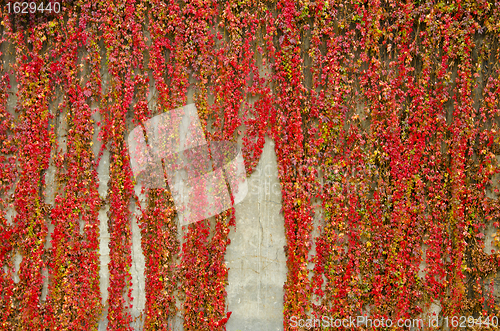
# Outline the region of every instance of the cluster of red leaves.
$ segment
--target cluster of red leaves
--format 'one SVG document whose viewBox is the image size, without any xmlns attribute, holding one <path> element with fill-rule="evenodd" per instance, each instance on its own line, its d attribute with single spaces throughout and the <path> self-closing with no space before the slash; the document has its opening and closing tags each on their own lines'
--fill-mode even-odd
<svg viewBox="0 0 500 331">
<path fill-rule="evenodd" d="M 83 85 L 87 83 L 84 79 L 84 63 L 89 59 L 83 59 L 78 56 L 79 48 L 86 44 L 86 34 L 77 17 L 71 15 L 66 25 L 55 25 L 50 35 L 55 41 L 47 52 L 50 60 L 46 66 L 51 96 L 55 96 L 57 92 L 61 92 L 62 102 L 57 105 L 54 123 L 50 132 L 53 152 L 52 159 L 56 169 L 55 200 L 49 218 L 53 228 L 48 255 L 49 284 L 47 297 L 42 310 L 44 314 L 44 328 L 57 329 L 60 325 L 77 330 L 87 330 L 93 328 L 100 317 L 102 308 L 99 285 L 99 225 L 98 214 L 102 203 L 98 193 L 98 178 L 94 163 L 94 155 L 92 150 L 94 129 L 91 117 L 92 113 Z M 61 146 L 55 136 L 54 127 L 59 128 L 63 122 L 67 125 L 59 130 L 66 130 Z M 88 9 L 83 9 L 81 20 L 85 21 Z"/>
<path fill-rule="evenodd" d="M 102 309 L 99 287 L 98 212 L 105 205 L 109 206 L 110 259 L 107 310 L 108 330 L 131 330 L 131 224 L 134 206 L 140 209 L 141 246 L 146 260 L 146 307 L 143 318 L 146 330 L 168 330 L 175 315 L 182 312 L 185 330 L 224 330 L 227 320 L 225 299 L 228 270 L 224 262 L 230 226 L 235 226 L 234 209 L 213 218 L 178 229 L 174 203 L 168 190 L 148 190 L 146 206 L 139 206 L 125 138 L 130 130 L 153 116 L 188 103 L 187 88 L 195 86 L 194 98 L 207 140 L 241 140 L 248 174 L 258 164 L 266 133 L 275 141 L 282 192 L 288 274 L 284 289 L 284 328 L 290 330 L 289 317 L 328 316 L 340 318 L 359 315 L 369 310 L 373 318 L 415 317 L 436 300 L 446 316 L 498 314 L 488 281 L 498 270 L 498 256 L 484 254 L 484 228 L 491 223 L 498 229 L 499 205 L 493 176 L 499 171 L 495 155 L 500 154 L 498 128 L 500 80 L 499 57 L 500 8 L 487 1 L 334 1 L 282 0 L 270 3 L 251 0 L 180 2 L 173 0 L 75 2 L 58 20 L 16 31 L 4 19 L 1 43 L 12 46 L 18 90 L 15 117 L 6 111 L 9 83 L 4 62 L 0 79 L 0 236 L 0 297 L 2 329 L 96 329 Z M 106 201 L 99 199 L 97 168 L 105 148 L 110 152 L 110 176 Z M 45 175 L 51 160 L 56 170 L 55 206 L 45 205 Z M 312 247 L 311 233 L 318 201 L 324 212 L 313 258 L 308 260 Z M 100 152 L 96 157 L 92 152 L 94 129 L 91 106 L 100 114 L 99 130 Z M 14 253 L 23 256 L 17 284 L 12 279 Z M 56 139 L 58 122 L 67 122 L 66 140 L 61 147 Z M 48 270 L 49 282 L 46 300 L 41 300 L 44 269 Z M 154 81 L 156 109 L 148 107 L 151 77 Z M 17 212 L 11 225 L 6 212 L 11 207 Z M 49 224 L 54 228 L 49 245 L 45 243 Z"/>
<path fill-rule="evenodd" d="M 142 50 L 145 46 L 143 40 L 144 36 L 140 33 L 144 17 L 144 8 L 138 8 L 132 3 L 125 1 L 110 2 L 106 1 L 101 1 L 90 8 L 106 50 L 107 74 L 107 85 L 101 103 L 100 109 L 102 120 L 100 128 L 102 143 L 110 150 L 110 178 L 108 184 L 107 202 L 109 203 L 108 224 L 108 230 L 110 234 L 110 251 L 108 299 L 107 303 L 108 315 L 108 330 L 131 330 L 132 317 L 128 308 L 132 307 L 132 293 L 130 268 L 132 264 L 131 251 L 131 200 L 135 195 L 134 186 L 127 145 L 125 141 L 128 130 L 128 112 L 133 109 L 134 91 L 137 84 L 141 84 L 141 74 L 134 75 L 134 70 L 142 70 Z"/>
<path fill-rule="evenodd" d="M 486 2 L 442 3 L 337 1 L 317 3 L 311 31 L 309 54 L 313 63 L 312 75 L 313 89 L 321 88 L 319 95 L 311 90 L 311 96 L 319 122 L 305 126 L 315 130 L 316 138 L 303 140 L 317 149 L 303 159 L 303 166 L 312 157 L 323 173 L 322 204 L 326 215 L 316 247 L 312 289 L 318 303 L 313 304 L 312 313 L 317 316 L 326 315 L 340 318 L 359 315 L 369 310 L 372 316 L 390 318 L 416 317 L 434 301 L 443 306 L 442 315 L 484 316 L 497 314 L 499 307 L 490 300 L 493 288 L 487 282 L 498 270 L 498 256 L 484 254 L 484 227 L 498 217 L 498 200 L 486 194 L 497 184 L 491 181 L 498 168 L 494 155 L 498 153 L 498 101 L 492 99 L 490 90 L 498 90 L 498 44 L 493 41 L 499 32 L 490 21 L 500 13 L 495 6 Z M 326 34 L 326 49 L 321 41 Z M 291 315 L 301 308 L 291 308 Z M 420 270 L 422 260 L 427 266 Z"/>
<path fill-rule="evenodd" d="M 22 257 L 18 284 L 6 283 L 2 297 L 6 300 L 2 310 L 2 328 L 6 330 L 13 329 L 39 329 L 65 327 L 77 330 L 87 330 L 95 327 L 101 312 L 101 303 L 99 287 L 98 226 L 97 214 L 101 204 L 97 191 L 97 174 L 93 166 L 92 140 L 93 126 L 90 109 L 82 92 L 80 67 L 78 63 L 77 51 L 85 42 L 83 30 L 78 24 L 76 16 L 71 16 L 64 28 L 55 24 L 48 29 L 32 29 L 30 34 L 20 32 L 12 33 L 8 21 L 4 20 L 6 41 L 15 47 L 15 62 L 12 66 L 17 82 L 17 118 L 11 127 L 13 132 L 11 136 L 2 140 L 6 147 L 13 144 L 17 147 L 17 183 L 14 195 L 14 207 L 16 214 L 12 225 L 6 225 L 3 218 L 5 242 L 13 252 L 19 252 Z M 54 188 L 55 204 L 53 208 L 45 203 L 45 175 L 51 158 L 56 172 L 57 182 Z M 64 113 L 67 124 L 66 143 L 61 146 L 56 142 L 54 128 L 55 113 Z M 50 287 L 43 303 L 40 295 L 44 278 L 44 274 L 48 275 Z M 65 91 L 59 95 L 64 99 L 59 105 L 53 105 L 56 111 L 49 111 L 49 103 L 55 103 L 55 91 Z M 6 176 L 3 188 L 9 191 L 12 181 Z M 53 228 L 51 240 L 46 242 L 48 231 L 47 223 Z M 49 38 L 53 40 L 49 49 L 44 42 Z M 12 278 L 12 268 L 7 275 Z M 7 260 L 5 265 L 12 266 Z"/>
<path fill-rule="evenodd" d="M 1 64 L 3 75 L 1 76 L 0 89 L 1 98 L 0 109 L 0 213 L 0 265 L 4 266 L 0 271 L 0 306 L 3 312 L 0 316 L 0 322 L 2 326 L 10 327 L 10 319 L 12 318 L 14 310 L 13 301 L 14 288 L 15 284 L 11 276 L 14 271 L 13 260 L 13 249 L 12 242 L 13 228 L 7 218 L 7 210 L 13 206 L 9 202 L 9 194 L 13 187 L 17 174 L 16 161 L 15 157 L 17 150 L 17 146 L 14 142 L 14 120 L 12 115 L 7 112 L 6 102 L 8 97 L 8 90 L 11 89 L 9 76 L 5 69 L 5 65 L 3 60 Z M 1 43 L 5 43 L 5 39 L 2 35 Z"/>
</svg>

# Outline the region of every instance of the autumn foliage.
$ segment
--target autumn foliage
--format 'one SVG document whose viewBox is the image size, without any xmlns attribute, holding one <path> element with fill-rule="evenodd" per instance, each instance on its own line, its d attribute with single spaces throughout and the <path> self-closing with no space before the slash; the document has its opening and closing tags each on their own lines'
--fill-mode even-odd
<svg viewBox="0 0 500 331">
<path fill-rule="evenodd" d="M 326 316 L 341 318 L 360 315 L 369 308 L 371 316 L 394 319 L 420 316 L 433 303 L 440 304 L 443 316 L 498 316 L 500 300 L 494 297 L 494 279 L 500 267 L 500 254 L 484 251 L 487 227 L 495 231 L 492 246 L 500 246 L 499 216 L 500 101 L 500 5 L 490 1 L 228 0 L 176 1 L 142 0 L 86 1 L 63 1 L 63 14 L 45 22 L 32 21 L 23 26 L 8 15 L 2 1 L 0 96 L 0 330 L 96 330 L 102 314 L 107 311 L 108 330 L 131 330 L 131 223 L 138 207 L 142 245 L 146 261 L 146 308 L 143 314 L 144 330 L 168 330 L 171 318 L 181 312 L 185 330 L 224 330 L 230 314 L 225 301 L 228 270 L 224 262 L 229 230 L 235 227 L 234 209 L 188 226 L 182 244 L 178 239 L 175 207 L 168 189 L 147 189 L 147 204 L 140 206 L 126 142 L 128 132 L 153 116 L 195 101 L 207 140 L 241 141 L 249 176 L 258 163 L 266 135 L 275 141 L 286 233 L 287 279 L 284 285 L 283 329 L 290 330 L 289 317 Z M 99 212 L 107 209 L 110 254 L 108 298 L 103 306 L 99 286 Z M 107 195 L 100 198 L 97 169 L 106 150 L 110 156 Z M 311 237 L 316 216 L 321 214 L 317 240 Z M 55 169 L 55 184 L 45 182 L 49 166 Z M 16 282 L 14 260 L 17 253 L 23 257 Z M 54 185 L 54 203 L 46 203 L 48 185 Z M 62 121 L 67 127 L 64 139 L 57 134 Z M 48 277 L 47 293 L 42 300 L 44 277 Z M 188 101 L 188 89 L 195 93 Z"/>
</svg>

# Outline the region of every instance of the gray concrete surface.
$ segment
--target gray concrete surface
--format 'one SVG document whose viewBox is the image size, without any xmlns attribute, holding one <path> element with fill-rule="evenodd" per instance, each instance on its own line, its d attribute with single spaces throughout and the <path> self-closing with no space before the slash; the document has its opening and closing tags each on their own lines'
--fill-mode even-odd
<svg viewBox="0 0 500 331">
<path fill-rule="evenodd" d="M 286 279 L 286 268 L 284 224 L 283 217 L 280 213 L 281 205 L 281 193 L 278 179 L 276 158 L 273 141 L 267 138 L 262 157 L 254 173 L 247 179 L 249 191 L 244 200 L 235 206 L 236 212 L 236 230 L 230 233 L 231 244 L 226 252 L 226 262 L 229 270 L 227 305 L 232 314 L 227 326 L 227 331 L 248 330 L 283 330 L 282 314 L 283 306 L 283 285 Z M 141 247 L 141 234 L 137 223 L 138 207 L 136 206 L 132 223 L 132 266 L 131 270 L 132 280 L 133 307 L 131 313 L 133 317 L 139 317 L 145 306 L 145 285 L 144 270 L 145 262 Z M 108 265 L 109 261 L 109 234 L 107 230 L 107 206 L 99 212 L 101 237 L 100 250 L 101 261 L 100 284 L 103 305 L 107 303 L 109 279 Z M 106 194 L 109 177 L 109 153 L 105 152 L 98 168 L 99 184 L 99 194 L 104 198 Z M 182 316 L 178 315 L 174 324 L 174 331 L 182 331 Z M 99 330 L 107 330 L 106 308 L 99 325 Z M 146 200 L 137 186 L 136 193 L 141 203 Z M 139 319 L 133 324 L 134 330 L 142 330 L 141 323 Z M 100 117 L 96 114 L 96 120 Z"/>
<path fill-rule="evenodd" d="M 236 205 L 236 229 L 231 231 L 229 235 L 231 242 L 226 253 L 226 262 L 229 269 L 227 292 L 227 306 L 232 315 L 227 324 L 227 331 L 273 331 L 283 330 L 283 285 L 286 279 L 286 259 L 284 249 L 285 241 L 283 216 L 279 212 L 281 208 L 281 194 L 277 171 L 276 157 L 273 140 L 267 139 L 262 156 L 254 173 L 247 179 L 249 191 L 247 196 L 240 204 Z M 131 219 L 132 239 L 132 266 L 130 270 L 132 278 L 133 307 L 131 313 L 133 317 L 139 317 L 145 306 L 145 288 L 144 269 L 145 263 L 141 247 L 141 237 L 136 217 Z M 100 229 L 100 286 L 103 306 L 108 298 L 109 275 L 108 266 L 109 260 L 109 233 L 107 229 L 107 213 L 110 206 L 106 206 L 99 211 Z M 109 178 L 109 152 L 105 151 L 98 168 L 99 193 L 102 198 L 106 197 Z M 45 177 L 47 185 L 45 193 L 45 203 L 54 204 L 55 188 L 54 184 L 55 168 L 50 164 Z M 66 130 L 65 115 L 61 114 L 56 124 L 59 147 L 63 153 L 66 148 L 65 134 Z M 7 102 L 8 111 L 15 117 L 19 116 L 15 112 L 17 87 L 11 74 L 11 88 Z M 490 255 L 493 248 L 491 235 L 495 230 L 490 226 L 486 231 L 484 252 Z M 315 230 L 312 235 L 314 239 L 318 234 L 316 228 L 322 217 L 321 208 L 316 200 Z M 98 140 L 98 128 L 95 124 L 93 152 L 97 155 L 101 146 Z M 500 298 L 500 273 L 495 278 L 495 296 Z M 106 308 L 99 325 L 99 330 L 107 330 Z M 176 317 L 174 331 L 182 331 L 182 315 Z M 53 226 L 48 224 L 49 232 L 46 239 L 45 248 L 50 248 L 50 240 Z M 17 252 L 14 256 L 16 272 L 23 257 Z M 17 213 L 12 209 L 7 211 L 7 218 L 11 223 Z M 429 312 L 438 312 L 442 309 L 437 302 L 430 307 Z M 45 280 L 41 296 L 42 301 L 46 298 L 48 285 Z M 189 88 L 187 98 L 188 104 L 193 102 L 193 88 Z M 425 262 L 421 263 L 419 277 L 425 277 Z M 142 330 L 141 325 L 139 321 L 132 326 L 136 330 Z M 153 103 L 154 87 L 147 99 Z M 101 119 L 97 112 L 94 116 L 95 123 Z M 136 190 L 139 200 L 145 200 L 143 196 Z M 134 206 L 133 212 L 137 217 L 138 207 Z M 104 85 L 108 79 L 104 73 L 103 79 Z M 14 280 L 19 282 L 19 277 L 15 273 Z M 260 67 L 261 75 L 267 72 Z M 310 254 L 314 254 L 314 242 Z M 498 183 L 500 175 L 494 179 Z M 427 247 L 423 246 L 424 256 Z M 42 274 L 48 275 L 45 269 Z"/>
<path fill-rule="evenodd" d="M 285 237 L 283 216 L 280 212 L 281 206 L 281 193 L 278 179 L 276 157 L 274 150 L 274 142 L 267 138 L 261 158 L 253 174 L 248 179 L 249 191 L 247 197 L 239 204 L 235 206 L 236 212 L 236 230 L 229 233 L 231 241 L 226 253 L 226 263 L 229 268 L 227 292 L 227 298 L 228 310 L 233 312 L 227 324 L 227 331 L 248 330 L 276 331 L 283 330 L 283 286 L 286 279 L 286 260 L 284 248 L 286 242 Z"/>
</svg>

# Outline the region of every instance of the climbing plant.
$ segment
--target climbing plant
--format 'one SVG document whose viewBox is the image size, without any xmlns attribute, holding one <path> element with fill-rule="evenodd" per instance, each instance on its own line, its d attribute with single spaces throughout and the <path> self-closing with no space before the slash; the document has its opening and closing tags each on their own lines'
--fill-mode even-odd
<svg viewBox="0 0 500 331">
<path fill-rule="evenodd" d="M 500 246 L 498 183 L 500 70 L 499 66 L 500 6 L 491 0 L 442 1 L 278 0 L 214 0 L 44 1 L 62 4 L 59 15 L 38 10 L 41 1 L 37 0 L 36 15 L 21 17 L 10 11 L 15 0 L 1 3 L 0 134 L 0 320 L 1 330 L 96 330 L 102 315 L 108 320 L 107 330 L 132 330 L 131 223 L 137 217 L 145 259 L 146 299 L 142 320 L 145 330 L 168 330 L 174 317 L 181 313 L 185 330 L 224 330 L 230 316 L 225 299 L 228 271 L 224 261 L 230 231 L 236 227 L 234 208 L 213 217 L 181 228 L 169 189 L 147 189 L 136 184 L 126 140 L 130 131 L 152 117 L 194 101 L 207 140 L 241 142 L 248 176 L 258 164 L 266 136 L 273 138 L 278 162 L 286 240 L 287 276 L 284 286 L 283 329 L 292 330 L 291 318 L 347 318 L 368 313 L 374 318 L 416 318 L 436 304 L 442 307 L 442 316 L 493 317 L 499 314 L 499 298 L 494 296 L 494 280 L 499 270 L 500 254 L 485 251 L 485 245 Z M 103 304 L 99 286 L 100 214 L 107 212 L 109 238 L 109 295 Z M 103 179 L 98 174 L 105 154 L 109 156 L 109 177 L 105 196 L 99 196 Z M 494 238 L 484 236 L 493 227 Z M 313 239 L 313 228 L 318 227 L 318 237 Z"/>
</svg>

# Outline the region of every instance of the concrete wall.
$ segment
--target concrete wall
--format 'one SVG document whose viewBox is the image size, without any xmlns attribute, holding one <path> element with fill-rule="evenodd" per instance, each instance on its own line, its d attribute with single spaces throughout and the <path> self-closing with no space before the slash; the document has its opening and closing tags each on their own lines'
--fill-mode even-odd
<svg viewBox="0 0 500 331">
<path fill-rule="evenodd" d="M 249 190 L 248 194 L 244 201 L 236 206 L 236 231 L 229 233 L 231 242 L 226 253 L 227 265 L 230 269 L 228 278 L 227 297 L 228 310 L 233 312 L 231 318 L 227 324 L 227 331 L 264 330 L 274 331 L 283 330 L 283 286 L 286 279 L 286 259 L 284 247 L 286 243 L 285 237 L 283 216 L 280 212 L 281 206 L 281 192 L 277 172 L 276 156 L 274 150 L 274 144 L 272 140 L 266 139 L 261 158 L 255 171 L 248 180 Z"/>
<path fill-rule="evenodd" d="M 286 260 L 284 248 L 285 240 L 283 215 L 280 214 L 281 204 L 281 193 L 277 173 L 276 155 L 274 151 L 274 142 L 267 138 L 261 158 L 253 174 L 247 179 L 249 191 L 244 200 L 235 206 L 236 212 L 236 230 L 230 233 L 231 242 L 226 253 L 226 262 L 229 269 L 227 296 L 228 311 L 233 313 L 227 325 L 227 331 L 248 330 L 276 331 L 283 330 L 283 286 L 286 279 Z M 141 236 L 135 217 L 132 223 L 132 258 L 133 304 L 132 315 L 137 318 L 145 307 L 145 299 L 144 258 L 141 247 Z M 100 245 L 101 261 L 100 285 L 103 305 L 108 297 L 109 275 L 107 265 L 109 261 L 109 234 L 107 230 L 107 213 L 109 206 L 101 210 L 99 216 L 101 223 L 101 241 Z M 103 198 L 106 193 L 106 184 L 109 179 L 109 154 L 105 153 L 99 167 L 100 193 Z M 182 330 L 182 317 L 178 316 L 173 323 L 176 331 Z M 99 325 L 99 330 L 106 330 L 107 323 L 105 313 Z M 135 330 L 141 330 L 141 324 L 138 320 L 134 325 Z M 137 187 L 136 192 L 141 200 L 146 200 Z"/>
<path fill-rule="evenodd" d="M 226 253 L 226 262 L 229 269 L 227 292 L 227 306 L 232 315 L 227 324 L 227 331 L 249 330 L 276 331 L 283 330 L 283 285 L 286 279 L 286 260 L 284 248 L 285 242 L 283 215 L 279 213 L 281 209 L 281 196 L 274 142 L 267 137 L 261 158 L 253 174 L 247 179 L 249 191 L 243 202 L 235 206 L 236 212 L 236 230 L 229 233 L 231 241 Z M 145 285 L 144 270 L 145 262 L 141 247 L 141 236 L 136 217 L 132 218 L 132 287 L 134 300 L 131 312 L 134 317 L 139 317 L 145 308 Z M 107 213 L 110 206 L 106 206 L 99 212 L 100 228 L 100 256 L 101 260 L 100 285 L 103 305 L 107 302 L 109 281 L 108 265 L 109 261 L 109 234 L 107 228 Z M 105 151 L 98 168 L 99 184 L 99 193 L 102 198 L 106 197 L 109 177 L 109 153 Z M 51 165 L 46 174 L 47 187 L 46 194 L 46 203 L 54 204 L 54 176 L 55 170 Z M 66 130 L 64 116 L 59 116 L 58 133 L 60 147 L 65 150 L 65 141 L 64 137 Z M 491 225 L 486 232 L 485 252 L 490 255 L 493 248 L 491 235 L 496 231 Z M 316 227 L 322 217 L 322 211 L 316 200 L 315 228 L 313 238 L 319 235 Z M 173 322 L 174 330 L 182 331 L 182 316 L 178 315 Z M 500 298 L 500 275 L 495 278 L 495 296 Z M 107 322 L 105 310 L 98 330 L 106 330 Z M 133 325 L 134 330 L 142 330 L 141 321 L 137 320 Z M 17 253 L 14 263 L 18 269 L 22 257 Z M 135 191 L 141 201 L 145 201 L 145 196 L 141 194 L 138 186 Z M 94 144 L 94 151 L 97 156 L 100 146 L 96 138 Z M 439 312 L 441 307 L 435 304 L 431 306 L 431 312 Z M 42 294 L 42 301 L 47 293 L 47 283 L 45 283 Z M 46 239 L 46 248 L 50 247 L 50 231 Z M 15 103 L 14 97 L 8 104 L 11 111 Z M 15 215 L 15 211 L 8 211 L 10 219 Z M 100 120 L 97 112 L 94 116 L 95 121 Z M 422 261 L 421 270 L 426 266 Z M 96 127 L 95 138 L 99 134 Z M 49 225 L 49 231 L 53 230 L 53 226 Z M 418 276 L 426 276 L 422 271 Z M 313 255 L 314 244 L 310 251 Z M 138 208 L 134 208 L 134 212 L 138 213 Z M 424 255 L 427 248 L 423 247 Z"/>
<path fill-rule="evenodd" d="M 236 230 L 229 234 L 231 241 L 226 254 L 226 263 L 230 269 L 227 290 L 227 299 L 228 311 L 232 311 L 232 315 L 227 324 L 227 331 L 247 330 L 272 331 L 283 330 L 283 287 L 286 277 L 286 260 L 284 248 L 285 242 L 283 215 L 280 214 L 281 206 L 281 195 L 273 140 L 267 139 L 262 156 L 254 173 L 247 179 L 249 191 L 245 200 L 236 206 Z M 141 247 L 141 237 L 135 216 L 132 220 L 132 286 L 134 298 L 132 312 L 134 317 L 139 317 L 145 306 L 145 288 L 144 269 L 145 263 Z M 108 268 L 109 258 L 109 233 L 107 229 L 108 205 L 99 212 L 100 228 L 100 254 L 101 260 L 100 283 L 102 299 L 104 305 L 108 296 L 109 276 Z M 109 153 L 105 151 L 98 168 L 99 184 L 99 193 L 102 198 L 106 197 L 109 177 Z M 46 174 L 47 189 L 46 193 L 46 203 L 54 204 L 54 168 L 50 167 Z M 64 136 L 66 131 L 65 116 L 61 115 L 57 133 L 60 147 L 65 150 L 65 140 Z M 8 110 L 15 116 L 16 96 L 17 87 L 13 83 L 8 103 Z M 491 255 L 491 235 L 495 230 L 490 226 L 486 232 L 485 252 Z M 98 154 L 100 145 L 97 140 L 98 132 L 95 125 L 94 154 Z M 182 316 L 179 315 L 174 322 L 176 331 L 182 330 Z M 495 296 L 500 297 L 500 276 L 496 276 Z M 105 311 L 98 330 L 105 330 L 107 325 Z M 316 207 L 315 222 L 322 217 L 321 208 Z M 14 259 L 17 269 L 22 258 L 18 253 Z M 15 211 L 9 210 L 6 217 L 13 219 Z M 134 330 L 142 330 L 139 320 L 134 326 Z M 46 240 L 46 248 L 50 248 L 50 232 Z M 434 304 L 430 310 L 438 311 L 442 308 Z M 189 90 L 188 103 L 192 102 L 192 89 Z M 46 297 L 47 283 L 42 292 L 42 299 Z M 136 192 L 140 199 L 145 200 L 137 188 Z M 99 119 L 97 112 L 94 116 L 96 123 Z M 319 234 L 314 230 L 313 238 Z M 49 225 L 49 232 L 54 228 Z M 10 81 L 15 82 L 14 76 Z M 15 274 L 14 279 L 19 280 Z"/>
<path fill-rule="evenodd" d="M 228 248 L 226 255 L 227 264 L 230 269 L 227 301 L 228 310 L 233 313 L 227 325 L 227 330 L 283 330 L 282 314 L 283 310 L 283 287 L 286 277 L 286 260 L 284 248 L 285 243 L 283 215 L 279 213 L 281 209 L 281 195 L 273 140 L 266 139 L 261 159 L 254 173 L 247 179 L 249 191 L 244 201 L 236 206 L 236 231 L 230 233 L 231 244 Z M 134 317 L 139 317 L 145 308 L 145 280 L 144 275 L 145 261 L 141 246 L 141 236 L 136 217 L 133 217 L 131 226 L 132 234 L 132 293 L 134 300 L 131 312 Z M 108 265 L 110 261 L 109 248 L 110 235 L 107 228 L 108 204 L 99 211 L 100 229 L 100 287 L 103 306 L 108 298 L 109 274 Z M 105 150 L 98 167 L 99 195 L 104 199 L 107 194 L 107 184 L 109 180 L 109 152 Z M 47 170 L 45 177 L 46 183 L 45 202 L 50 205 L 54 205 L 55 189 L 55 167 L 51 164 Z M 56 117 L 55 127 L 59 146 L 62 152 L 66 151 L 66 135 L 67 131 L 66 114 L 63 113 Z M 17 89 L 15 76 L 10 74 L 11 87 L 7 104 L 8 111 L 16 118 Z M 97 157 L 101 145 L 98 140 L 99 128 L 95 124 L 93 151 Z M 107 330 L 107 313 L 105 309 L 98 330 Z M 45 249 L 50 248 L 51 233 L 54 229 L 53 225 L 47 224 L 49 232 L 45 242 Z M 182 316 L 178 315 L 173 324 L 176 331 L 182 330 Z M 22 256 L 18 252 L 13 260 L 18 271 Z M 46 277 L 42 292 L 42 301 L 46 298 L 48 286 Z M 14 209 L 6 211 L 8 220 L 12 221 L 16 214 Z M 188 88 L 188 104 L 193 102 L 194 89 Z M 145 201 L 145 196 L 140 194 L 140 188 L 136 186 L 136 193 L 140 200 Z M 148 100 L 152 100 L 155 93 L 153 81 Z M 133 326 L 135 330 L 142 330 L 139 319 Z M 102 119 L 97 111 L 93 116 L 95 123 Z M 7 66 L 15 61 L 12 57 L 5 57 Z M 14 275 L 14 281 L 19 282 L 19 275 Z M 102 80 L 106 83 L 107 76 L 105 72 Z M 44 273 L 47 278 L 49 273 L 45 269 Z M 138 208 L 134 208 L 134 213 L 138 213 Z"/>
</svg>

